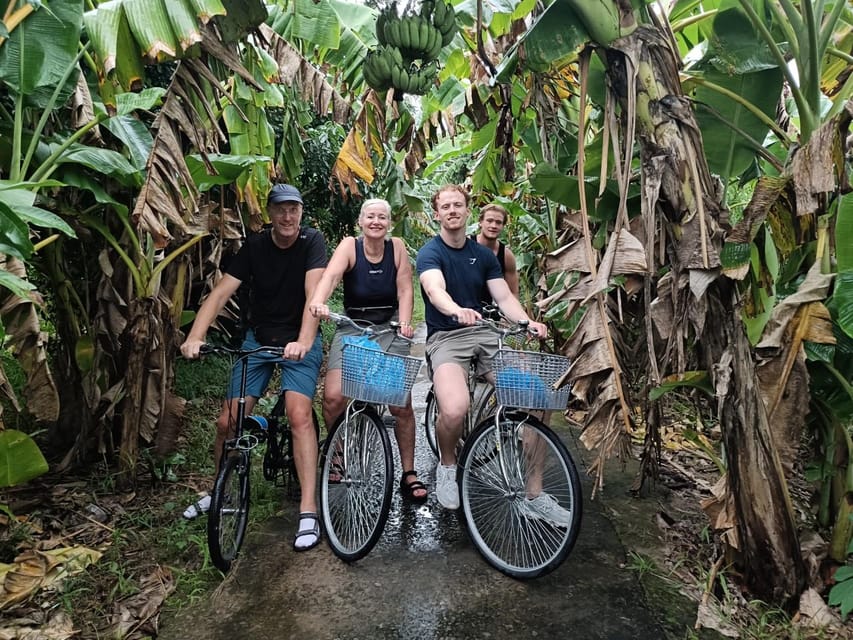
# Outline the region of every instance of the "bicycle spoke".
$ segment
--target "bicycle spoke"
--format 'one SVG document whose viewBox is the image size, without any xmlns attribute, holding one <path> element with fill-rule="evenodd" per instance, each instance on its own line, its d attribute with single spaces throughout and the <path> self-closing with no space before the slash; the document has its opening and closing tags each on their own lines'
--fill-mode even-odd
<svg viewBox="0 0 853 640">
<path fill-rule="evenodd" d="M 380 537 L 390 507 L 393 467 L 389 440 L 384 425 L 374 412 L 370 410 L 344 415 L 341 423 L 334 431 L 327 448 L 321 492 L 321 509 L 330 544 L 337 555 L 346 560 L 356 560 L 368 552 Z M 340 481 L 330 482 L 329 477 L 333 459 L 339 460 Z"/>
</svg>

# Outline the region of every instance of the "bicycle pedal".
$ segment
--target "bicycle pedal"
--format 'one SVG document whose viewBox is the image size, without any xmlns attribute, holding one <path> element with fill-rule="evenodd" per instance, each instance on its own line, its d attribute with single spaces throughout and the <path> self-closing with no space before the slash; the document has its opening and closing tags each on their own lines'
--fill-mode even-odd
<svg viewBox="0 0 853 640">
<path fill-rule="evenodd" d="M 396 417 L 389 415 L 385 415 L 382 419 L 384 424 L 386 428 L 391 429 L 396 428 Z"/>
</svg>

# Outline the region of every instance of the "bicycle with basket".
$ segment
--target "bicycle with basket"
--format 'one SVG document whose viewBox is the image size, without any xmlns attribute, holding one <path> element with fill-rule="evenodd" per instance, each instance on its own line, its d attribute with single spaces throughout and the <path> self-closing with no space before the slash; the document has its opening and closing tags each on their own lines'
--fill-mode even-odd
<svg viewBox="0 0 853 640">
<path fill-rule="evenodd" d="M 458 476 L 461 504 L 467 530 L 477 549 L 487 562 L 505 574 L 522 579 L 536 578 L 555 570 L 569 555 L 579 532 L 582 514 L 582 499 L 579 476 L 571 455 L 557 434 L 530 411 L 564 410 L 568 404 L 569 387 L 554 388 L 569 368 L 569 360 L 562 356 L 534 351 L 506 348 L 505 341 L 508 336 L 526 334 L 529 326 L 524 322 L 503 328 L 491 321 L 482 319 L 481 323 L 499 334 L 500 344 L 492 365 L 498 406 L 495 414 L 482 421 L 466 440 L 458 461 Z M 562 520 L 551 519 L 546 508 L 554 509 L 564 515 Z"/>
<path fill-rule="evenodd" d="M 393 454 L 386 426 L 381 417 L 383 405 L 405 406 L 421 365 L 421 359 L 384 352 L 374 340 L 392 331 L 397 334 L 395 339 L 408 340 L 398 334 L 399 326 L 394 323 L 387 329 L 377 331 L 372 325 L 361 325 L 345 315 L 330 313 L 329 318 L 339 324 L 349 324 L 361 333 L 356 337 L 343 337 L 341 394 L 350 399 L 344 411 L 329 431 L 321 456 L 320 497 L 320 514 L 328 541 L 334 553 L 343 560 L 350 562 L 363 558 L 375 545 L 382 533 L 390 511 L 394 480 Z"/>
<path fill-rule="evenodd" d="M 298 499 L 300 491 L 293 452 L 292 432 L 285 414 L 285 394 L 280 392 L 274 407 L 268 416 L 245 414 L 245 406 L 248 360 L 251 355 L 262 354 L 282 358 L 284 347 L 263 346 L 248 350 L 205 344 L 200 350 L 200 355 L 218 354 L 231 356 L 241 363 L 241 372 L 238 403 L 233 436 L 224 442 L 219 471 L 215 480 L 207 523 L 207 541 L 212 562 L 220 571 L 227 572 L 238 555 L 247 529 L 250 506 L 250 477 L 252 454 L 260 445 L 265 445 L 262 466 L 263 478 L 283 487 L 290 498 Z M 319 424 L 315 414 L 314 418 L 315 432 L 319 435 Z"/>
</svg>

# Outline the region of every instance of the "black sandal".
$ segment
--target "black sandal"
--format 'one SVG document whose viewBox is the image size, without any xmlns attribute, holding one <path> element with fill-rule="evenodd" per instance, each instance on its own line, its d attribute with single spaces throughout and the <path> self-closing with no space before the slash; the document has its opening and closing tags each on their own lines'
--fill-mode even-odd
<svg viewBox="0 0 853 640">
<path fill-rule="evenodd" d="M 406 479 L 411 476 L 417 477 L 417 472 L 413 470 L 403 472 L 400 483 L 400 491 L 404 499 L 416 503 L 424 503 L 428 498 L 428 491 L 426 486 L 419 480 L 410 483 L 406 483 Z M 421 496 L 415 495 L 415 491 L 423 490 L 424 494 Z"/>
<path fill-rule="evenodd" d="M 303 512 L 299 514 L 299 521 L 297 533 L 294 539 L 293 547 L 295 551 L 300 552 L 309 550 L 315 547 L 321 541 L 320 528 L 318 514 L 313 512 Z M 306 546 L 297 546 L 297 541 L 301 538 L 310 535 L 315 536 L 315 540 L 310 544 Z M 313 519 L 313 527 L 303 530 L 300 526 L 303 519 Z"/>
</svg>

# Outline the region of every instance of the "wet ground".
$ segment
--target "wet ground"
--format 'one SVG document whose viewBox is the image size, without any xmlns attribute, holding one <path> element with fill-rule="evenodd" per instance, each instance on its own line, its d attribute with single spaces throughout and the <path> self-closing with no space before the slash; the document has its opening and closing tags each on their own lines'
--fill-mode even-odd
<svg viewBox="0 0 853 640">
<path fill-rule="evenodd" d="M 601 500 L 589 501 L 590 485 L 579 460 L 584 487 L 584 518 L 574 551 L 559 569 L 540 579 L 524 583 L 507 577 L 486 565 L 472 545 L 457 514 L 440 508 L 433 494 L 424 506 L 406 504 L 397 493 L 385 533 L 377 546 L 365 559 L 349 565 L 339 561 L 325 544 L 305 553 L 295 553 L 291 546 L 296 524 L 296 507 L 289 504 L 285 513 L 268 521 L 261 530 L 251 531 L 240 558 L 220 587 L 208 599 L 170 619 L 162 620 L 161 640 L 255 640 L 299 638 L 352 640 L 373 639 L 564 638 L 623 640 L 664 637 L 661 612 L 648 608 L 635 572 L 626 567 L 626 552 L 610 518 L 614 511 Z M 424 482 L 433 487 L 435 458 L 427 446 L 419 423 L 416 465 Z M 428 381 L 420 380 L 413 393 L 416 413 L 421 416 Z M 577 456 L 576 437 L 564 426 L 554 426 Z"/>
</svg>

